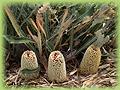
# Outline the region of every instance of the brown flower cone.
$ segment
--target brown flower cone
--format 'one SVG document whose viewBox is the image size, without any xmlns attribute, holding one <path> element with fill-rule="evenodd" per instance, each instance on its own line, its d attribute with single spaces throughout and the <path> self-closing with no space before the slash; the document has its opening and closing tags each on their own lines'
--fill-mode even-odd
<svg viewBox="0 0 120 90">
<path fill-rule="evenodd" d="M 48 66 L 48 77 L 50 81 L 63 82 L 67 80 L 66 72 L 66 68 L 65 61 L 64 57 L 60 51 L 55 51 L 51 52 L 51 53 L 49 57 Z"/>
<path fill-rule="evenodd" d="M 98 70 L 99 65 L 100 63 L 101 57 L 101 53 L 100 48 L 93 45 L 92 45 L 88 47 L 84 55 L 80 65 L 80 74 L 92 74 L 97 72 Z"/>
<path fill-rule="evenodd" d="M 36 56 L 34 52 L 32 51 L 27 50 L 27 51 L 24 52 L 21 57 L 21 63 L 20 74 L 21 78 L 27 79 L 31 79 L 36 78 L 39 76 L 39 68 Z"/>
<path fill-rule="evenodd" d="M 98 70 L 99 65 L 101 60 L 101 53 L 100 49 L 107 41 L 108 43 L 109 37 L 109 36 L 104 37 L 104 34 L 102 34 L 104 31 L 104 29 L 102 29 L 98 30 L 97 32 L 95 32 L 97 39 L 93 44 L 88 47 L 85 53 L 81 62 L 79 70 L 80 70 L 80 74 L 92 74 L 97 72 Z"/>
</svg>

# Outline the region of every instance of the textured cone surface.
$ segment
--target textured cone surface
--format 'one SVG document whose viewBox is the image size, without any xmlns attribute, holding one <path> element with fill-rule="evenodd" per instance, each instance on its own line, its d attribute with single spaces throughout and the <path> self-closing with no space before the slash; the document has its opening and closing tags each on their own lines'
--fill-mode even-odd
<svg viewBox="0 0 120 90">
<path fill-rule="evenodd" d="M 31 79 L 37 77 L 38 77 L 39 73 L 39 69 L 37 59 L 35 53 L 32 51 L 27 50 L 27 51 L 24 52 L 21 57 L 21 62 L 20 75 L 21 77 L 27 79 Z"/>
<path fill-rule="evenodd" d="M 94 47 L 96 46 L 92 45 L 88 47 L 84 55 L 80 65 L 80 74 L 92 74 L 97 72 L 100 62 L 101 58 L 101 52 L 99 47 Z"/>
<path fill-rule="evenodd" d="M 60 51 L 55 51 L 51 52 L 51 53 L 49 57 L 48 66 L 48 77 L 50 81 L 62 82 L 67 80 L 66 73 L 66 68 L 65 61 L 64 57 Z"/>
</svg>

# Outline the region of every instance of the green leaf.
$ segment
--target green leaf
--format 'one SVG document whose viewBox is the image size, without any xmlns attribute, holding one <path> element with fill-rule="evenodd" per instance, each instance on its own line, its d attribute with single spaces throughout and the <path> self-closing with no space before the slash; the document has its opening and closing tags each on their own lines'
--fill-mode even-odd
<svg viewBox="0 0 120 90">
<path fill-rule="evenodd" d="M 21 30 L 18 28 L 20 28 L 15 18 L 15 17 L 10 9 L 6 6 L 5 9 L 5 11 L 11 22 L 18 36 L 19 35 L 20 37 L 20 33 L 21 34 L 19 30 Z"/>
<path fill-rule="evenodd" d="M 8 6 L 5 7 L 5 13 L 6 11 L 7 15 L 9 18 L 18 36 L 21 38 L 21 36 L 24 37 L 22 36 L 26 37 L 26 35 L 21 28 L 21 27 L 23 23 L 22 23 L 20 27 L 19 24 L 18 24 L 14 15 L 11 10 L 10 10 Z M 16 40 L 12 40 L 15 42 L 10 42 L 10 38 L 6 38 L 8 37 L 6 36 L 3 37 L 5 38 L 9 41 L 8 42 L 17 44 L 20 43 L 24 43 L 26 46 L 34 51 L 36 51 L 35 48 L 30 44 L 33 43 L 33 41 L 29 40 L 28 41 L 28 37 L 27 40 L 23 40 L 27 43 L 22 42 L 24 41 L 20 42 L 22 41 L 18 42 L 18 41 L 15 43 Z M 30 16 L 30 15 L 29 14 L 29 16 Z M 30 42 L 31 42 L 32 43 L 30 43 Z"/>
<path fill-rule="evenodd" d="M 28 69 L 24 69 L 20 71 L 24 74 L 30 74 L 35 73 L 40 71 L 40 66 L 39 66 L 35 69 L 31 69 L 33 70 Z"/>
<path fill-rule="evenodd" d="M 43 14 L 44 15 L 45 23 L 45 31 L 47 35 L 46 36 L 47 40 L 50 36 L 50 32 L 49 25 L 50 27 L 49 22 L 49 15 L 48 11 Z"/>
<path fill-rule="evenodd" d="M 77 20 L 81 20 L 82 19 L 86 16 L 89 16 L 93 13 L 95 5 L 93 4 L 94 5 L 90 5 L 86 6 L 85 11 L 82 15 L 79 15 L 81 16 L 77 18 Z"/>
<path fill-rule="evenodd" d="M 52 42 L 47 40 L 46 43 L 46 47 L 50 53 L 51 52 L 54 50 L 54 46 Z"/>
<path fill-rule="evenodd" d="M 74 55 L 77 55 L 83 50 L 86 48 L 97 39 L 96 38 L 95 36 L 90 39 L 85 43 L 78 49 L 77 50 L 76 54 Z"/>
<path fill-rule="evenodd" d="M 13 44 L 17 44 L 26 43 L 35 43 L 35 42 L 28 38 L 24 37 L 18 37 L 9 35 L 5 35 L 3 36 L 9 43 Z"/>
</svg>

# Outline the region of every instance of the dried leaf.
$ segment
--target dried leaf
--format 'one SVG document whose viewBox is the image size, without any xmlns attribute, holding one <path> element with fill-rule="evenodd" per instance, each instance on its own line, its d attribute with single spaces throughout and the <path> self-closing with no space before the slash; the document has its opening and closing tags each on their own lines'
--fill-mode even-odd
<svg viewBox="0 0 120 90">
<path fill-rule="evenodd" d="M 38 30 L 37 32 L 38 36 L 38 42 L 37 43 L 40 55 L 41 57 L 42 55 L 42 43 L 41 34 Z"/>
<path fill-rule="evenodd" d="M 78 69 L 74 70 L 71 72 L 70 72 L 69 76 L 70 74 L 70 76 L 75 74 L 78 70 L 76 70 Z"/>
<path fill-rule="evenodd" d="M 30 18 L 30 20 L 32 24 L 35 28 L 38 32 L 39 30 L 36 25 L 32 18 Z"/>
<path fill-rule="evenodd" d="M 111 66 L 109 65 L 111 64 L 105 64 L 101 66 L 99 66 L 99 69 L 104 69 Z"/>
<path fill-rule="evenodd" d="M 44 4 L 43 7 L 39 8 L 39 9 L 36 15 L 36 22 L 39 30 L 41 30 L 44 34 L 46 38 L 46 34 L 45 31 L 43 27 L 44 22 L 43 19 L 43 13 L 46 12 L 47 8 L 48 10 L 48 5 L 46 4 Z"/>
<path fill-rule="evenodd" d="M 37 44 L 38 39 L 37 41 L 37 35 L 35 39 L 35 34 L 34 36 L 28 27 L 27 25 L 27 30 L 29 34 Z"/>
<path fill-rule="evenodd" d="M 39 32 L 41 30 L 44 34 L 46 38 L 46 34 L 44 29 L 42 25 L 38 22 L 37 24 L 38 26 Z"/>
<path fill-rule="evenodd" d="M 60 41 L 62 36 L 63 36 L 63 32 L 68 28 L 72 21 L 71 17 L 67 20 L 65 21 L 66 16 L 67 18 L 68 10 L 66 9 L 63 16 L 62 21 L 58 35 L 56 39 L 56 44 L 55 42 L 54 50 L 56 48 Z"/>
<path fill-rule="evenodd" d="M 30 20 L 37 31 L 37 34 L 38 36 L 36 40 L 37 45 L 39 50 L 40 56 L 42 55 L 42 43 L 41 34 L 37 27 L 35 23 L 31 18 Z M 33 36 L 34 40 L 36 39 L 34 38 Z M 30 31 L 29 29 L 28 31 Z"/>
</svg>

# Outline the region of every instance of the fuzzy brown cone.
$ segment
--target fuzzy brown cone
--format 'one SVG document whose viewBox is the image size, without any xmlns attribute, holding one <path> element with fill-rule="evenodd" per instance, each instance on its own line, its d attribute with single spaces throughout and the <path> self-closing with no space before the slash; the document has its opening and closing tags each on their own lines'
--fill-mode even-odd
<svg viewBox="0 0 120 90">
<path fill-rule="evenodd" d="M 101 53 L 100 48 L 93 45 L 92 45 L 88 47 L 83 57 L 82 61 L 80 65 L 80 74 L 92 74 L 97 72 L 98 70 L 99 65 L 100 63 L 101 57 Z"/>
<path fill-rule="evenodd" d="M 64 57 L 60 51 L 55 51 L 51 52 L 51 53 L 49 57 L 48 66 L 48 77 L 50 81 L 63 82 L 67 80 L 66 72 L 66 68 L 65 61 Z"/>
<path fill-rule="evenodd" d="M 97 72 L 98 70 L 99 65 L 101 60 L 101 53 L 100 49 L 107 41 L 108 43 L 109 37 L 109 36 L 104 37 L 104 34 L 101 34 L 105 31 L 101 29 L 102 30 L 97 30 L 99 31 L 95 32 L 97 39 L 93 44 L 88 47 L 85 53 L 81 62 L 79 70 L 80 70 L 80 74 L 92 74 Z"/>
<path fill-rule="evenodd" d="M 34 52 L 32 51 L 27 50 L 27 51 L 24 52 L 21 57 L 21 65 L 20 72 L 20 76 L 25 79 L 30 79 L 35 78 L 39 76 L 39 68 L 37 60 L 37 58 Z"/>
</svg>

